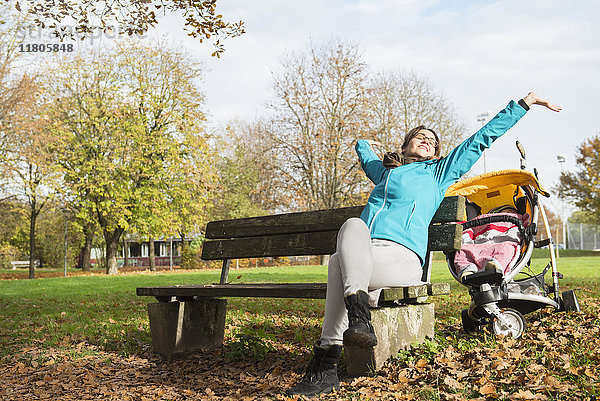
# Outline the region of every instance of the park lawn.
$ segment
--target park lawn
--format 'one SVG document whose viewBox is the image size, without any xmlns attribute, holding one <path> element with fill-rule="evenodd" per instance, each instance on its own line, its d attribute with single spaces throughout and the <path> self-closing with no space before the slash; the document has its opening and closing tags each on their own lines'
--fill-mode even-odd
<svg viewBox="0 0 600 401">
<path fill-rule="evenodd" d="M 14 333 L 0 337 L 0 357 L 12 353 L 15 348 L 36 340 L 52 347 L 83 341 L 87 341 L 123 355 L 139 352 L 141 348 L 150 342 L 146 305 L 155 299 L 138 297 L 135 293 L 137 287 L 214 283 L 219 281 L 220 270 L 153 274 L 147 273 L 110 276 L 102 275 L 50 278 L 31 280 L 0 280 L 0 328 L 2 333 Z M 322 266 L 300 266 L 231 270 L 230 282 L 311 282 L 326 281 L 326 268 Z M 321 315 L 323 301 L 231 299 L 229 303 L 230 317 L 236 319 L 238 314 L 247 316 L 253 314 L 274 312 L 287 314 L 293 318 L 297 308 L 307 311 L 312 311 L 315 319 Z"/>
<path fill-rule="evenodd" d="M 74 277 L 0 281 L 0 364 L 6 368 L 0 371 L 0 399 L 40 399 L 46 396 L 61 399 L 214 399 L 250 397 L 282 398 L 281 390 L 300 377 L 312 344 L 319 337 L 324 300 L 229 299 L 225 345 L 221 350 L 208 351 L 182 361 L 165 362 L 151 353 L 146 304 L 154 300 L 135 296 L 135 287 L 218 282 L 220 271 L 153 273 L 124 274 L 111 277 L 99 274 Z M 452 294 L 436 298 L 436 339 L 401 354 L 373 377 L 358 379 L 344 379 L 339 398 L 448 399 L 487 397 L 505 399 L 595 399 L 599 393 L 598 366 L 600 256 L 569 256 L 565 253 L 557 263 L 565 278 L 561 281 L 562 289 L 575 289 L 584 308 L 581 313 L 555 314 L 548 310 L 531 314 L 528 318 L 529 329 L 522 340 L 496 338 L 486 332 L 467 336 L 460 329 L 460 310 L 470 303 L 466 289 L 453 280 L 444 261 L 435 261 L 431 281 L 451 282 Z M 295 266 L 232 270 L 229 277 L 231 282 L 322 282 L 326 280 L 326 266 Z M 536 256 L 531 263 L 536 268 L 545 266 L 547 260 Z"/>
</svg>

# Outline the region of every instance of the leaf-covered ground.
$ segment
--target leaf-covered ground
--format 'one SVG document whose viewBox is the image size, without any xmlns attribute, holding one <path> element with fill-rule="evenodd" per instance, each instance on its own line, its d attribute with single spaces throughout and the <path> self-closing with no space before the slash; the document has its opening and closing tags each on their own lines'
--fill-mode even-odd
<svg viewBox="0 0 600 401">
<path fill-rule="evenodd" d="M 440 323 L 435 340 L 400 354 L 372 376 L 354 379 L 345 377 L 341 364 L 342 387 L 339 393 L 321 397 L 327 399 L 433 399 L 450 400 L 473 399 L 546 400 L 561 399 L 568 400 L 595 399 L 600 392 L 599 370 L 600 348 L 600 304 L 596 298 L 587 298 L 583 290 L 580 296 L 584 310 L 579 313 L 555 313 L 545 311 L 528 316 L 528 330 L 522 339 L 496 338 L 485 332 L 473 336 L 463 334 L 457 325 Z M 317 336 L 318 324 L 311 320 L 284 323 L 289 326 L 276 337 L 258 336 L 255 344 L 243 343 L 253 351 L 264 351 L 267 356 L 260 362 L 240 354 L 240 339 L 229 331 L 227 344 L 220 350 L 210 351 L 182 360 L 167 362 L 154 355 L 148 345 L 137 355 L 121 356 L 98 345 L 82 342 L 71 344 L 68 337 L 54 349 L 44 346 L 43 336 L 4 358 L 0 375 L 0 400 L 98 400 L 226 400 L 285 399 L 282 391 L 301 377 L 303 368 L 310 355 L 307 347 L 294 340 L 294 331 L 305 329 Z M 9 333 L 1 333 L 10 344 Z"/>
</svg>

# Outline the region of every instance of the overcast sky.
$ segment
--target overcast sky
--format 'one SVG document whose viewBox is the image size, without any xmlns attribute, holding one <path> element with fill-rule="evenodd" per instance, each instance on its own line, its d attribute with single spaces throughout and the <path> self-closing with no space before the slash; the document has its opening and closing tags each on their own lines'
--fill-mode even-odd
<svg viewBox="0 0 600 401">
<path fill-rule="evenodd" d="M 278 68 L 283 53 L 306 50 L 311 41 L 324 41 L 334 38 L 355 41 L 363 51 L 364 59 L 373 69 L 413 69 L 428 76 L 434 86 L 445 94 L 455 106 L 460 118 L 468 122 L 473 132 L 478 128 L 477 115 L 485 111 L 497 112 L 511 99 L 517 100 L 532 90 L 564 108 L 560 114 L 536 107 L 507 134 L 496 142 L 486 156 L 488 170 L 518 167 L 518 158 L 514 145 L 517 139 L 525 145 L 529 166 L 538 168 L 542 184 L 549 188 L 556 184 L 560 169 L 556 155 L 566 156 L 565 168 L 573 170 L 576 147 L 585 139 L 600 133 L 600 124 L 595 113 L 600 112 L 598 97 L 600 93 L 600 1 L 528 0 L 469 1 L 433 0 L 343 0 L 265 1 L 220 0 L 219 11 L 228 21 L 244 20 L 247 33 L 241 37 L 225 41 L 226 53 L 219 59 L 209 57 L 213 46 L 197 44 L 194 39 L 186 37 L 178 21 L 169 17 L 155 30 L 182 44 L 194 52 L 207 68 L 204 87 L 207 98 L 207 107 L 212 121 L 225 122 L 234 117 L 250 120 L 265 113 L 265 103 L 271 95 L 272 71 Z M 475 174 L 484 171 L 480 162 L 474 169 Z"/>
</svg>

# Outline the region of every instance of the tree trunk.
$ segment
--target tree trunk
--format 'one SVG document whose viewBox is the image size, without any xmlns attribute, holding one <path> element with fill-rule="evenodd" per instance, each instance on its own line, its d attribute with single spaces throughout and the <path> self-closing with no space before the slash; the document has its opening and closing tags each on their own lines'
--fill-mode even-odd
<svg viewBox="0 0 600 401">
<path fill-rule="evenodd" d="M 123 237 L 123 246 L 124 262 L 124 266 L 128 266 L 129 264 L 129 259 L 128 261 L 129 256 L 128 255 L 129 251 L 128 246 L 128 242 L 125 234 Z"/>
<path fill-rule="evenodd" d="M 150 270 L 155 273 L 156 269 L 155 250 L 155 244 L 154 240 L 151 236 L 149 239 L 149 262 Z"/>
<path fill-rule="evenodd" d="M 36 211 L 36 204 L 34 201 L 31 205 L 30 216 L 30 224 L 29 237 L 30 241 L 29 246 L 29 279 L 35 279 L 35 260 L 36 252 L 35 233 L 36 221 L 39 211 Z"/>
<path fill-rule="evenodd" d="M 117 262 L 118 247 L 120 238 L 125 229 L 122 228 L 116 228 L 110 232 L 104 231 L 104 235 L 106 244 L 106 274 L 112 275 L 118 273 Z"/>
<path fill-rule="evenodd" d="M 86 227 L 84 228 L 85 242 L 81 252 L 81 266 L 83 271 L 88 272 L 91 270 L 91 253 L 95 231 L 93 228 Z"/>
</svg>

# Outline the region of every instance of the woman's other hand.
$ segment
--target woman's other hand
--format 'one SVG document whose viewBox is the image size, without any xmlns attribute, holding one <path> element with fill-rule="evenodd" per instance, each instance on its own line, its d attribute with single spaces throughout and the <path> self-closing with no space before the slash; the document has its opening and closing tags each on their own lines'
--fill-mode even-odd
<svg viewBox="0 0 600 401">
<path fill-rule="evenodd" d="M 545 99 L 536 94 L 537 93 L 530 92 L 528 95 L 523 98 L 523 101 L 529 106 L 535 105 L 539 105 L 544 106 L 553 111 L 558 112 L 562 110 L 562 108 L 561 107 L 550 103 Z"/>
<path fill-rule="evenodd" d="M 369 145 L 374 146 L 383 146 L 380 142 L 372 140 L 366 140 L 367 143 L 369 143 Z"/>
</svg>

